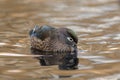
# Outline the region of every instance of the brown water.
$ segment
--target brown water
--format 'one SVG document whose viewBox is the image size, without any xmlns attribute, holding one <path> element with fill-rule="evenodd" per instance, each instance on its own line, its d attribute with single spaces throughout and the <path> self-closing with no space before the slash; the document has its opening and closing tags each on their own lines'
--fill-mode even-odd
<svg viewBox="0 0 120 80">
<path fill-rule="evenodd" d="M 120 8 L 119 4 L 117 0 L 0 0 L 0 80 L 119 80 L 120 78 Z M 35 24 L 42 25 L 46 24 L 49 25 L 56 27 L 67 27 L 72 29 L 77 32 L 77 34 L 79 38 L 79 42 L 78 46 L 79 50 L 79 69 L 77 70 L 71 70 L 67 71 L 63 70 L 59 70 L 57 66 L 40 66 L 37 60 L 33 58 L 31 54 L 30 53 L 29 39 L 28 34 L 29 30 L 33 28 Z"/>
</svg>

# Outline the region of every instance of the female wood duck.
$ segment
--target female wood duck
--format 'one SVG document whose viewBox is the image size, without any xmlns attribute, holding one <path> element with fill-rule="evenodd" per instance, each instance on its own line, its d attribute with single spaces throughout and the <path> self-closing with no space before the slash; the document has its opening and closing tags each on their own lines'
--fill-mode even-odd
<svg viewBox="0 0 120 80">
<path fill-rule="evenodd" d="M 29 34 L 30 34 L 31 46 L 31 50 L 33 54 L 37 54 L 44 55 L 44 57 L 40 57 L 37 59 L 39 59 L 41 64 L 44 65 L 50 65 L 59 64 L 59 68 L 62 69 L 68 69 L 72 68 L 78 64 L 77 53 L 77 46 L 78 38 L 74 32 L 70 29 L 66 28 L 56 28 L 49 26 L 45 25 L 40 27 L 39 26 L 35 26 L 35 28 L 31 30 Z M 46 55 L 50 55 L 48 54 L 53 55 L 53 57 L 49 57 Z M 51 62 L 50 60 L 51 58 Z"/>
<path fill-rule="evenodd" d="M 75 51 L 77 50 L 77 46 L 76 45 L 78 41 L 78 39 L 76 35 L 72 30 L 65 28 L 61 28 L 57 29 L 50 26 L 43 26 L 39 27 L 37 26 L 32 30 L 30 32 L 31 43 L 31 47 L 32 47 L 36 49 L 38 49 L 42 51 L 47 51 L 60 52 Z"/>
</svg>

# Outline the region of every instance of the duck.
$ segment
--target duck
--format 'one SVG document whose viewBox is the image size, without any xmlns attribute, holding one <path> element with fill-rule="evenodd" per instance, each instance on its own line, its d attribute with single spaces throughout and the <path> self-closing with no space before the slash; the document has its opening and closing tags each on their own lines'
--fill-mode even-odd
<svg viewBox="0 0 120 80">
<path fill-rule="evenodd" d="M 76 34 L 73 30 L 66 28 L 57 28 L 50 26 L 47 25 L 39 26 L 38 25 L 36 26 L 32 29 L 29 32 L 30 39 L 31 49 L 32 54 L 42 55 L 42 57 L 37 57 L 37 58 L 39 61 L 41 65 L 45 66 L 54 65 L 58 64 L 59 65 L 59 69 L 75 69 L 78 64 L 77 52 L 77 48 L 78 38 Z M 51 55 L 53 56 L 48 56 Z"/>
<path fill-rule="evenodd" d="M 78 38 L 73 30 L 66 28 L 54 28 L 50 26 L 45 25 L 40 27 L 38 26 L 34 26 L 36 27 L 32 29 L 29 34 L 30 34 L 31 47 L 42 51 L 62 52 L 70 52 L 68 51 L 72 52 L 77 50 L 77 46 Z"/>
</svg>

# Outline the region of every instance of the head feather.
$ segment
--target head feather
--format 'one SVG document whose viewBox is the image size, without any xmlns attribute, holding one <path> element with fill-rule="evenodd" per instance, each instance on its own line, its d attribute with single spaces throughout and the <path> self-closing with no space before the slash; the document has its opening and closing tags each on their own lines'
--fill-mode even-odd
<svg viewBox="0 0 120 80">
<path fill-rule="evenodd" d="M 68 35 L 69 33 L 72 38 L 73 38 L 76 43 L 78 42 L 78 38 L 76 34 L 73 30 L 67 28 Z"/>
</svg>

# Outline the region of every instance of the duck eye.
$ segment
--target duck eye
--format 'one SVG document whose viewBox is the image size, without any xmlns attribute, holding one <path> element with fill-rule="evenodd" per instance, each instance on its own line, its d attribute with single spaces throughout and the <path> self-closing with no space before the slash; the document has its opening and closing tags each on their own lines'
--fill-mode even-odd
<svg viewBox="0 0 120 80">
<path fill-rule="evenodd" d="M 72 42 L 73 42 L 73 39 L 71 37 L 67 37 L 68 40 Z"/>
</svg>

